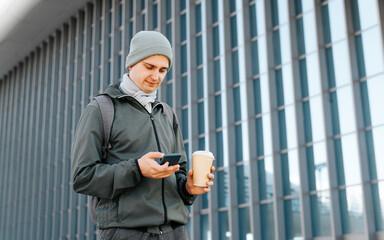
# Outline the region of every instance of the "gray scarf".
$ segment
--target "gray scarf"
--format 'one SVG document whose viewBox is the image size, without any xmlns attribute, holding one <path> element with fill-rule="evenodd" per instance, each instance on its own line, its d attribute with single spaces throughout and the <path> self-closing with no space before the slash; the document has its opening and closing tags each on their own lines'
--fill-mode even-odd
<svg viewBox="0 0 384 240">
<path fill-rule="evenodd" d="M 120 85 L 120 89 L 124 92 L 122 93 L 129 95 L 133 97 L 143 105 L 147 110 L 150 114 L 152 112 L 152 108 L 151 103 L 155 102 L 157 93 L 157 90 L 154 91 L 150 93 L 146 93 L 144 92 L 129 78 L 127 73 L 123 75 L 123 79 Z"/>
</svg>

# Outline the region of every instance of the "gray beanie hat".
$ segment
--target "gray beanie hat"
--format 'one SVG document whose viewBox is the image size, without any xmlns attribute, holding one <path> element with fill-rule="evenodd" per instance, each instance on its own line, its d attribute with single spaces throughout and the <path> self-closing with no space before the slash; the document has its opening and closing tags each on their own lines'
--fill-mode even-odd
<svg viewBox="0 0 384 240">
<path fill-rule="evenodd" d="M 172 48 L 169 41 L 164 35 L 159 32 L 155 31 L 139 31 L 131 40 L 130 47 L 130 51 L 126 59 L 126 69 L 134 65 L 144 59 L 154 55 L 163 55 L 169 59 L 169 69 L 171 68 L 173 55 L 172 52 Z"/>
</svg>

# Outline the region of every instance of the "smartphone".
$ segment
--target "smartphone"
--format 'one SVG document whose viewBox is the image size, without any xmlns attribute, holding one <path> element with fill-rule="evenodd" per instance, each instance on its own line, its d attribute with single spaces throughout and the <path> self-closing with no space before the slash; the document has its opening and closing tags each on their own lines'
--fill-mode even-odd
<svg viewBox="0 0 384 240">
<path fill-rule="evenodd" d="M 161 158 L 160 165 L 166 164 L 164 163 L 169 162 L 169 166 L 170 166 L 178 164 L 179 160 L 181 157 L 181 153 L 171 153 L 169 154 L 165 154 L 162 159 Z"/>
</svg>

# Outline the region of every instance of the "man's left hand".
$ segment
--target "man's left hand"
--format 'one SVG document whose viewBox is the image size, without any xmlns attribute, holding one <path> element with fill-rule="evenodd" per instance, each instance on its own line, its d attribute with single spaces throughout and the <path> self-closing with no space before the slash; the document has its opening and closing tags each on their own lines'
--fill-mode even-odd
<svg viewBox="0 0 384 240">
<path fill-rule="evenodd" d="M 186 188 L 189 194 L 194 195 L 200 195 L 210 191 L 210 188 L 214 183 L 210 180 L 214 179 L 214 175 L 213 172 L 215 171 L 215 167 L 213 166 L 211 166 L 211 173 L 208 174 L 208 177 L 209 181 L 207 181 L 207 187 L 203 187 L 195 186 L 193 184 L 193 170 L 191 169 L 189 170 L 186 184 Z"/>
</svg>

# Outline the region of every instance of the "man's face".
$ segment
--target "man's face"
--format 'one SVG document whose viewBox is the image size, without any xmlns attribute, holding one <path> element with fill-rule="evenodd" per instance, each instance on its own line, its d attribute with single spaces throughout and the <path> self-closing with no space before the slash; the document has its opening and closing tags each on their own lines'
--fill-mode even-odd
<svg viewBox="0 0 384 240">
<path fill-rule="evenodd" d="M 167 71 L 169 67 L 169 61 L 167 57 L 160 55 L 155 55 L 147 58 L 143 60 L 128 68 L 130 72 L 129 73 L 130 78 L 140 89 L 146 93 L 150 93 L 154 91 L 159 87 L 163 80 L 166 75 Z"/>
</svg>

